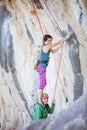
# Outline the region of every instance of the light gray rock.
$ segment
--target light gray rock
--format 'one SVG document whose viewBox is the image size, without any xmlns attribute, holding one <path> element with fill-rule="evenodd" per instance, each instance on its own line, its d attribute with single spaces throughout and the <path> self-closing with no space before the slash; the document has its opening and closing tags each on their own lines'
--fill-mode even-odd
<svg viewBox="0 0 87 130">
<path fill-rule="evenodd" d="M 69 108 L 58 114 L 56 118 L 55 117 L 51 118 L 47 118 L 46 120 L 41 120 L 33 122 L 29 127 L 29 128 L 26 129 L 29 130 L 87 130 L 87 94 L 86 94 L 83 96 L 72 104 L 73 105 L 69 106 Z"/>
<path fill-rule="evenodd" d="M 34 64 L 36 60 L 35 57 L 40 48 L 39 48 L 42 44 L 42 34 L 36 14 L 31 2 L 31 0 L 0 0 L 0 126 L 1 130 L 10 130 L 14 129 L 19 130 L 24 130 L 31 122 L 31 115 L 33 110 L 33 106 L 37 101 L 39 81 L 38 73 L 34 69 Z M 78 98 L 87 91 L 87 0 L 45 0 L 45 3 L 41 0 L 34 0 L 35 5 L 37 10 L 38 16 L 40 19 L 41 23 L 44 33 L 50 33 L 53 37 L 53 43 L 57 41 L 63 37 L 60 32 L 64 32 L 64 34 L 70 34 L 68 27 L 69 26 L 71 27 L 74 33 L 67 42 L 67 45 L 64 41 L 64 45 L 58 80 L 56 87 L 56 92 L 55 96 L 56 100 L 56 107 L 54 112 L 54 116 L 58 114 L 58 119 L 53 120 L 54 117 L 46 121 L 45 120 L 40 128 L 36 128 L 36 130 L 40 129 L 43 125 L 45 129 L 44 123 L 48 124 L 46 129 L 51 128 L 50 125 L 55 124 L 59 119 L 63 121 L 62 117 L 63 111 L 59 117 L 58 113 L 62 111 L 63 109 L 68 108 L 69 104 L 72 104 L 74 100 Z M 44 90 L 49 94 L 49 105 L 51 102 L 53 97 L 59 64 L 61 49 L 55 54 L 50 55 L 50 60 L 49 64 L 47 68 L 47 85 Z M 68 122 L 69 119 L 64 118 L 66 122 L 65 129 L 71 128 L 73 126 L 72 121 Z M 74 123 L 78 121 L 83 123 L 84 127 L 84 121 L 82 121 L 82 116 L 79 116 L 79 118 L 73 119 Z M 47 5 L 50 10 L 58 23 L 58 26 L 53 19 L 45 4 Z M 66 115 L 64 115 L 68 118 L 66 113 Z M 59 28 L 60 25 L 61 31 Z M 39 124 L 42 124 L 40 121 Z"/>
</svg>

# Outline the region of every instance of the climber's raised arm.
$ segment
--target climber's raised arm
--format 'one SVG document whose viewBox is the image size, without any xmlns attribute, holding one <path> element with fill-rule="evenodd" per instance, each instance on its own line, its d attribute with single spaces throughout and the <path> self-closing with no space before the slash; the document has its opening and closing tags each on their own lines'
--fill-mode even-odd
<svg viewBox="0 0 87 130">
<path fill-rule="evenodd" d="M 55 49 L 50 49 L 51 54 L 52 53 L 55 53 L 60 50 L 61 46 L 60 46 Z"/>
</svg>

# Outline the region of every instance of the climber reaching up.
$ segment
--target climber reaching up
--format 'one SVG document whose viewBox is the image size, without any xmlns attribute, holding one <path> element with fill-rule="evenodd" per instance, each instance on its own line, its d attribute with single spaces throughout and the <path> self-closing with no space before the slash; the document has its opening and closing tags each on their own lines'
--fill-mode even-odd
<svg viewBox="0 0 87 130">
<path fill-rule="evenodd" d="M 41 100 L 41 96 L 43 92 L 43 90 L 46 85 L 46 70 L 49 60 L 49 58 L 50 52 L 54 53 L 58 51 L 60 48 L 60 44 L 61 44 L 66 40 L 67 40 L 68 37 L 64 38 L 65 39 L 60 40 L 57 42 L 53 44 L 52 43 L 52 39 L 53 39 L 51 35 L 47 34 L 46 33 L 43 37 L 43 43 L 41 49 L 40 59 L 38 61 L 37 71 L 39 74 L 40 82 L 38 94 L 38 102 L 42 101 Z M 52 49 L 56 47 L 59 46 L 58 48 L 54 49 Z"/>
<path fill-rule="evenodd" d="M 39 103 L 35 104 L 33 112 L 33 120 L 36 120 L 43 119 L 47 118 L 48 114 L 52 114 L 54 110 L 55 106 L 55 99 L 53 99 L 51 108 L 48 104 L 48 99 L 49 97 L 47 93 L 42 93 L 41 99 L 41 103 Z"/>
</svg>

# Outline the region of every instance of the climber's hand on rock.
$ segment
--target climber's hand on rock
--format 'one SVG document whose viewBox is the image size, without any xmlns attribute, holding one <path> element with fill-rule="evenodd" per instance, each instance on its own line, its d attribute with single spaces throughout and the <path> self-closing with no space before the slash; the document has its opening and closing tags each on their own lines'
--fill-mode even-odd
<svg viewBox="0 0 87 130">
<path fill-rule="evenodd" d="M 65 41 L 69 39 L 70 35 L 67 35 L 64 39 Z"/>
</svg>

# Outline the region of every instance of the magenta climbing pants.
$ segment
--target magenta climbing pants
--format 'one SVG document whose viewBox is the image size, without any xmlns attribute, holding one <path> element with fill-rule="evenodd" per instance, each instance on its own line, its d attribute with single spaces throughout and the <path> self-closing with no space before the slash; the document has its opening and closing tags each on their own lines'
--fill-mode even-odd
<svg viewBox="0 0 87 130">
<path fill-rule="evenodd" d="M 44 88 L 46 85 L 46 67 L 44 67 L 39 64 L 37 68 L 37 72 L 39 73 L 39 81 L 40 79 L 39 89 L 44 89 Z"/>
</svg>

